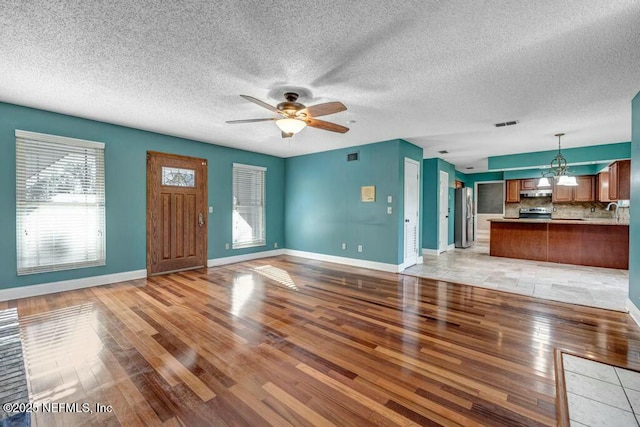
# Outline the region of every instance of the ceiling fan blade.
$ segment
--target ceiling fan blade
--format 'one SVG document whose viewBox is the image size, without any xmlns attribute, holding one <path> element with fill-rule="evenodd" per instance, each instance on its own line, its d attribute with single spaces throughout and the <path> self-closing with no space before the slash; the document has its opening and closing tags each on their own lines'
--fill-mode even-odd
<svg viewBox="0 0 640 427">
<path fill-rule="evenodd" d="M 286 116 L 286 114 L 280 110 L 275 107 L 260 100 L 256 98 L 246 95 L 240 95 L 241 97 L 258 105 L 262 106 L 262 107 L 279 114 L 283 116 Z"/>
<path fill-rule="evenodd" d="M 299 111 L 298 115 L 304 113 L 308 116 L 315 117 L 332 114 L 347 110 L 347 107 L 340 102 L 336 101 L 334 102 L 329 102 L 315 105 L 307 107 Z"/>
<path fill-rule="evenodd" d="M 349 128 L 333 123 L 316 119 L 310 118 L 304 120 L 307 124 L 309 126 L 325 130 L 341 133 L 345 133 L 349 131 Z"/>
<path fill-rule="evenodd" d="M 226 123 L 231 124 L 248 123 L 257 122 L 268 121 L 272 121 L 279 120 L 279 118 L 263 118 L 259 119 L 252 119 L 238 120 L 226 121 Z"/>
<path fill-rule="evenodd" d="M 281 132 L 282 138 L 289 138 L 293 137 L 294 133 Z"/>
</svg>

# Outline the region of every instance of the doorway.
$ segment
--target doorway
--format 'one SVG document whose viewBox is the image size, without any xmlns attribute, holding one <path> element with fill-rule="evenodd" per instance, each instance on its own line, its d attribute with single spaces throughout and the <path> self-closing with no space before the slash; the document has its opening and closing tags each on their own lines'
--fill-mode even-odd
<svg viewBox="0 0 640 427">
<path fill-rule="evenodd" d="M 438 234 L 439 236 L 438 253 L 447 251 L 449 244 L 448 245 L 449 212 L 449 173 L 440 170 L 439 175 L 439 221 Z"/>
<path fill-rule="evenodd" d="M 147 276 L 205 267 L 207 262 L 207 161 L 203 159 L 155 152 L 147 152 Z"/>
<path fill-rule="evenodd" d="M 404 268 L 411 266 L 416 264 L 418 259 L 419 243 L 419 211 L 420 189 L 420 164 L 412 159 L 405 158 L 404 165 L 404 257 L 403 264 Z"/>
<path fill-rule="evenodd" d="M 504 215 L 504 202 L 505 198 L 504 189 L 504 181 L 487 181 L 483 182 L 475 182 L 475 188 L 476 202 L 475 206 L 476 210 L 475 215 L 476 220 L 475 227 L 475 232 L 476 240 L 481 243 L 485 243 L 489 241 L 490 235 L 490 224 L 489 219 L 494 218 L 502 218 Z"/>
</svg>

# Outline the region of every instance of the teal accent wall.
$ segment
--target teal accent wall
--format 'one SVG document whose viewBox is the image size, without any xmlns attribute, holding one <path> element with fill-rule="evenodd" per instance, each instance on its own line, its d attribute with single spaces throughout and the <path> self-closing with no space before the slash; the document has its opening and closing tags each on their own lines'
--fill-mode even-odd
<svg viewBox="0 0 640 427">
<path fill-rule="evenodd" d="M 0 102 L 0 237 L 0 288 L 7 288 L 145 269 L 146 265 L 146 151 L 155 151 L 204 158 L 208 160 L 208 203 L 215 211 L 208 216 L 208 259 L 218 258 L 273 249 L 274 242 L 284 247 L 284 159 L 120 126 Z M 106 231 L 106 266 L 30 275 L 17 277 L 16 270 L 15 129 L 97 141 L 105 143 Z M 232 166 L 234 162 L 266 167 L 266 198 L 267 246 L 235 250 L 225 250 L 225 243 L 232 243 Z"/>
<path fill-rule="evenodd" d="M 448 172 L 449 181 L 449 192 L 448 196 L 449 204 L 448 244 L 454 244 L 454 209 L 455 181 L 461 175 L 455 169 L 454 165 L 438 158 L 423 159 L 423 217 L 422 238 L 423 248 L 434 250 L 438 250 L 439 230 L 439 226 L 438 215 L 440 202 L 438 197 L 439 187 L 439 179 L 440 171 Z"/>
<path fill-rule="evenodd" d="M 629 280 L 629 298 L 636 307 L 640 309 L 640 91 L 632 101 L 632 131 L 631 154 L 631 192 L 630 225 L 630 241 Z"/>
<path fill-rule="evenodd" d="M 606 162 L 622 159 L 629 159 L 631 156 L 631 142 L 620 142 L 620 143 L 597 145 L 585 147 L 562 149 L 562 155 L 571 163 Z M 544 151 L 488 157 L 488 170 L 519 169 L 528 168 L 547 167 L 552 159 L 557 155 L 557 150 Z"/>
<path fill-rule="evenodd" d="M 422 149 L 401 139 L 382 142 L 289 158 L 285 160 L 286 168 L 285 235 L 287 249 L 358 259 L 397 265 L 403 261 L 403 216 L 404 157 L 409 157 L 420 163 L 422 158 Z M 376 202 L 361 202 L 360 195 L 361 186 L 376 186 Z M 359 160 L 347 162 L 347 153 L 359 152 Z M 387 206 L 392 206 L 392 215 L 387 214 Z M 357 252 L 357 245 L 363 245 L 363 252 Z M 387 196 L 392 196 L 393 203 L 387 204 Z M 341 250 L 341 243 L 346 243 L 347 249 Z"/>
</svg>

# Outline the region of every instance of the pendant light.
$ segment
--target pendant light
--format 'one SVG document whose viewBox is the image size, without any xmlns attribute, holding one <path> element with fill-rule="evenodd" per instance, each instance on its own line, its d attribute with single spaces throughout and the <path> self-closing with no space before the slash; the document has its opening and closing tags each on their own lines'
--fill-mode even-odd
<svg viewBox="0 0 640 427">
<path fill-rule="evenodd" d="M 543 173 L 538 183 L 538 187 L 549 187 L 550 183 L 548 177 L 554 177 L 556 180 L 556 184 L 562 186 L 578 186 L 575 176 L 568 175 L 568 164 L 561 152 L 561 138 L 565 133 L 559 133 L 554 135 L 558 137 L 558 152 L 555 158 L 550 163 L 549 171 Z"/>
</svg>

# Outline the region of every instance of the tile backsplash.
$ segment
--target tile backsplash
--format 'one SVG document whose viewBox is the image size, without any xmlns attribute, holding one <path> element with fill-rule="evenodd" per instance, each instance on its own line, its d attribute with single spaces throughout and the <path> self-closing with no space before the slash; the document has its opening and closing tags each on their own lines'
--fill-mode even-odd
<svg viewBox="0 0 640 427">
<path fill-rule="evenodd" d="M 505 203 L 505 217 L 510 218 L 518 218 L 520 208 L 540 207 L 551 208 L 553 212 L 551 218 L 572 219 L 616 219 L 616 208 L 614 207 L 609 211 L 606 210 L 608 203 L 604 202 L 584 202 L 562 203 L 552 203 L 551 197 L 541 197 L 537 198 L 523 198 L 520 203 Z M 629 222 L 629 207 L 619 207 L 618 217 L 621 222 Z M 593 207 L 594 212 L 591 211 Z"/>
</svg>

